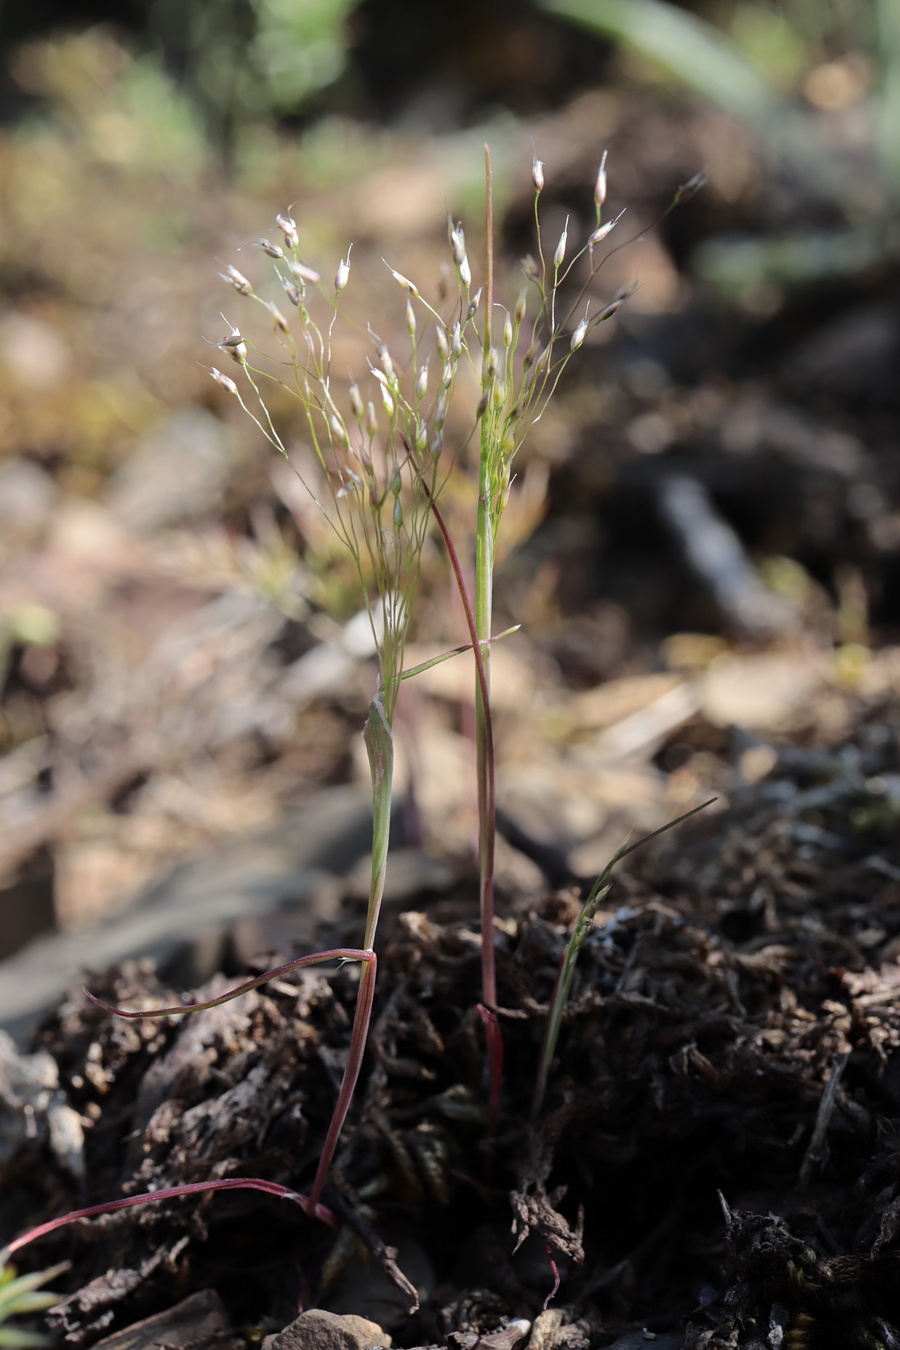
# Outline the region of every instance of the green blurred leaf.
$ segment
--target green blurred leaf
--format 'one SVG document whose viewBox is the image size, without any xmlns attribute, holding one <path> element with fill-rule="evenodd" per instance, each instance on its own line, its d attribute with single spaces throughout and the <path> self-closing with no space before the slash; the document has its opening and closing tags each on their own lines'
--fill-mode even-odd
<svg viewBox="0 0 900 1350">
<path fill-rule="evenodd" d="M 544 8 L 593 30 L 614 38 L 658 63 L 682 83 L 715 102 L 739 119 L 757 125 L 768 125 L 777 114 L 781 100 L 778 91 L 749 64 L 737 45 L 712 25 L 692 14 L 662 0 L 541 0 Z"/>
<path fill-rule="evenodd" d="M 706 97 L 768 141 L 789 162 L 794 173 L 812 189 L 845 208 L 853 205 L 846 163 L 825 140 L 816 121 L 786 99 L 770 81 L 753 68 L 737 44 L 710 23 L 664 0 L 539 0 L 544 9 L 594 31 L 613 38 L 655 62 L 685 86 Z"/>
<path fill-rule="evenodd" d="M 9 1317 L 17 1315 L 30 1315 L 47 1310 L 59 1302 L 61 1296 L 51 1291 L 41 1289 L 42 1285 L 53 1279 L 68 1268 L 68 1263 L 64 1262 L 47 1269 L 18 1277 L 13 1267 L 5 1264 L 0 1265 L 0 1322 L 5 1322 Z M 0 1326 L 0 1346 L 12 1350 L 30 1350 L 50 1344 L 49 1340 L 42 1335 L 12 1326 Z"/>
<path fill-rule="evenodd" d="M 306 0 L 301 5 L 295 0 L 253 0 L 257 23 L 257 32 L 252 44 L 252 62 L 266 82 L 272 106 L 292 110 L 312 94 L 334 82 L 343 71 L 346 59 L 345 21 L 356 0 Z"/>
</svg>

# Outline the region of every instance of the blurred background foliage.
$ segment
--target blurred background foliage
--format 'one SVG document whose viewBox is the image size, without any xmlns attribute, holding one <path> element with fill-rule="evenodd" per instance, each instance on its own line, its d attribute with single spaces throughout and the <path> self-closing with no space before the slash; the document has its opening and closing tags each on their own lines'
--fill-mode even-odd
<svg viewBox="0 0 900 1350">
<path fill-rule="evenodd" d="M 252 274 L 258 255 L 247 247 L 292 202 L 307 252 L 328 278 L 354 240 L 351 292 L 362 322 L 341 351 L 348 369 L 366 368 L 366 318 L 402 350 L 405 316 L 382 258 L 420 282 L 438 277 L 448 212 L 465 217 L 475 257 L 482 190 L 482 142 L 494 148 L 502 285 L 517 293 L 520 257 L 532 247 L 530 164 L 535 151 L 546 163 L 546 237 L 591 229 L 593 180 L 601 153 L 609 148 L 610 203 L 641 243 L 612 256 L 602 276 L 605 293 L 637 278 L 641 289 L 583 357 L 525 453 L 510 516 L 503 618 L 529 628 L 519 703 L 565 763 L 555 786 L 531 765 L 535 791 L 558 801 L 562 829 L 581 841 L 618 828 L 626 797 L 647 828 L 688 805 L 718 762 L 714 732 L 650 737 L 641 773 L 611 788 L 587 752 L 604 727 L 579 722 L 570 695 L 621 680 L 685 681 L 745 651 L 787 647 L 804 716 L 813 717 L 809 678 L 858 690 L 900 632 L 900 488 L 896 199 L 900 193 L 900 10 L 895 0 L 765 0 L 685 5 L 647 0 L 76 0 L 0 8 L 0 749 L 0 816 L 9 845 L 0 858 L 0 887 L 49 883 L 62 922 L 135 892 L 173 854 L 268 818 L 287 797 L 349 776 L 364 681 L 299 696 L 285 673 L 317 646 L 338 647 L 356 606 L 352 578 L 333 555 L 319 520 L 207 374 L 225 325 L 243 321 L 237 299 L 215 276 L 230 261 Z M 165 636 L 222 596 L 268 607 L 276 638 L 256 612 L 241 684 L 196 683 L 214 702 L 169 725 L 164 714 L 183 698 Z M 447 642 L 444 583 L 437 562 L 427 571 L 421 637 Z M 701 170 L 709 187 L 652 230 L 677 186 Z M 462 742 L 461 693 L 443 689 L 453 733 Z M 304 453 L 294 408 L 276 399 L 275 412 Z M 446 507 L 463 521 L 465 490 Z"/>
</svg>

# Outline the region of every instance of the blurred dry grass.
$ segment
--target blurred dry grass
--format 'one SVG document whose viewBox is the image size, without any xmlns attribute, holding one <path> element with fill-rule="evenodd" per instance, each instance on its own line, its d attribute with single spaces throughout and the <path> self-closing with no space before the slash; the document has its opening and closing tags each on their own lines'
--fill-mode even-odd
<svg viewBox="0 0 900 1350">
<path fill-rule="evenodd" d="M 284 804 L 359 772 L 361 721 L 374 676 L 348 631 L 357 602 L 309 504 L 203 368 L 239 305 L 217 279 L 218 261 L 257 267 L 247 243 L 270 231 L 274 214 L 292 202 L 310 255 L 328 276 L 353 239 L 353 296 L 363 327 L 345 337 L 340 362 L 359 369 L 368 355 L 365 320 L 402 350 L 404 311 L 382 258 L 418 280 L 438 275 L 448 209 L 465 216 L 475 252 L 484 128 L 429 139 L 327 118 L 298 137 L 260 127 L 246 143 L 229 180 L 217 169 L 189 106 L 158 69 L 100 29 L 30 45 L 15 57 L 15 78 L 42 101 L 26 122 L 0 132 L 0 654 L 4 681 L 0 720 L 0 885 L 10 889 L 42 858 L 49 860 L 58 922 L 68 926 L 128 903 L 145 881 L 186 854 L 274 819 Z M 594 607 L 584 642 L 611 648 L 602 668 L 618 679 L 574 694 L 562 675 L 557 653 L 582 639 L 559 559 L 510 565 L 504 608 L 528 629 L 496 652 L 503 802 L 537 835 L 559 835 L 580 871 L 597 865 L 633 822 L 648 829 L 730 781 L 722 729 L 737 722 L 759 736 L 840 734 L 850 697 L 895 688 L 894 657 L 872 658 L 864 626 L 831 657 L 834 609 L 810 581 L 800 578 L 808 618 L 771 641 L 690 638 L 667 654 L 646 641 L 621 606 Z M 679 119 L 611 89 L 582 93 L 556 112 L 488 127 L 498 168 L 498 206 L 516 240 L 530 200 L 529 167 L 535 143 L 562 194 L 589 191 L 600 150 L 614 142 L 614 192 L 641 231 L 677 182 L 708 162 L 717 201 L 735 202 L 759 174 L 748 138 L 719 114 L 689 108 Z M 509 545 L 525 543 L 551 504 L 546 465 L 566 466 L 604 425 L 638 455 L 663 448 L 680 427 L 724 416 L 711 388 L 647 405 L 604 376 L 600 349 L 586 355 L 587 381 L 571 384 L 536 431 L 509 515 Z M 407 783 L 421 805 L 431 846 L 465 855 L 472 837 L 469 673 L 462 661 L 434 670 L 410 695 L 399 740 L 408 746 Z M 638 275 L 635 314 L 677 314 L 687 302 L 686 282 L 663 239 L 656 236 L 610 262 L 608 290 Z M 462 625 L 436 552 L 426 569 L 419 642 L 444 647 L 460 640 Z M 535 885 L 535 873 L 510 851 L 504 855 L 508 881 Z M 286 403 L 276 408 L 300 457 L 304 436 Z M 446 501 L 464 540 L 465 487 Z M 548 238 L 566 214 L 562 201 L 546 220 Z M 517 260 L 511 253 L 502 266 L 515 295 Z M 603 469 L 588 457 L 584 482 Z"/>
</svg>

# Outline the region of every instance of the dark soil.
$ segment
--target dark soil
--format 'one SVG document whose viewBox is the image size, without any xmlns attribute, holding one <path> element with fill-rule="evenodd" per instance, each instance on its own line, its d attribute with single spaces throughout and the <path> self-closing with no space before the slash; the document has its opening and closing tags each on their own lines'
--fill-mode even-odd
<svg viewBox="0 0 900 1350">
<path fill-rule="evenodd" d="M 483 1037 L 478 1016 L 479 946 L 472 899 L 462 890 L 400 917 L 385 939 L 367 1068 L 326 1199 L 346 1221 L 337 1237 L 290 1205 L 248 1191 L 142 1207 L 61 1230 L 31 1260 L 71 1260 L 70 1294 L 51 1319 L 70 1345 L 86 1345 L 197 1290 L 217 1289 L 238 1329 L 278 1330 L 303 1306 L 328 1306 L 373 1317 L 403 1346 L 445 1343 L 450 1333 L 492 1333 L 514 1318 L 541 1319 L 542 1345 L 603 1345 L 645 1327 L 666 1345 L 831 1348 L 895 1346 L 900 1325 L 897 1134 L 900 948 L 897 758 L 900 718 L 896 706 L 862 710 L 851 738 L 832 748 L 786 748 L 763 783 L 735 791 L 728 811 L 686 828 L 653 864 L 654 884 L 633 873 L 622 877 L 582 952 L 545 1109 L 533 1128 L 529 1116 L 544 1015 L 577 903 L 573 892 L 512 901 L 497 933 L 504 1062 L 503 1107 L 493 1136 L 487 1122 Z M 213 1010 L 162 1023 L 116 1021 L 75 992 L 41 1028 L 36 1043 L 56 1058 L 67 1099 L 87 1122 L 84 1190 L 75 1189 L 46 1144 L 21 1152 L 9 1189 L 32 1221 L 118 1195 L 222 1176 L 255 1175 L 307 1190 L 330 1113 L 349 1029 L 358 971 L 307 969 Z M 100 996 L 133 1007 L 177 998 L 143 965 L 95 978 Z M 421 1308 L 411 1314 L 384 1242 L 419 1290 Z M 380 1254 L 394 1287 L 372 1273 Z"/>
</svg>

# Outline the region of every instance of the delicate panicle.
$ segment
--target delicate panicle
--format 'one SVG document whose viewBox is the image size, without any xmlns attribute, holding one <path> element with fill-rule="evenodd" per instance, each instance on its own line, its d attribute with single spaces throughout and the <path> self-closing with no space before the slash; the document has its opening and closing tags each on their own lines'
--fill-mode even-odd
<svg viewBox="0 0 900 1350">
<path fill-rule="evenodd" d="M 625 302 L 625 298 L 617 298 L 598 313 L 596 321 L 598 323 L 602 322 L 615 315 Z"/>
<path fill-rule="evenodd" d="M 214 367 L 210 369 L 210 374 L 217 384 L 228 392 L 234 395 L 238 395 L 239 391 L 235 381 Z"/>
<path fill-rule="evenodd" d="M 329 424 L 334 442 L 342 448 L 349 448 L 349 437 L 346 428 L 340 419 L 333 413 L 329 418 Z"/>
<path fill-rule="evenodd" d="M 302 284 L 311 284 L 315 285 L 321 281 L 321 276 L 316 270 L 295 259 L 287 259 L 288 266 L 295 279 Z"/>
<path fill-rule="evenodd" d="M 452 256 L 455 264 L 458 268 L 466 256 L 465 241 L 465 234 L 461 223 L 453 224 L 452 219 L 449 223 L 449 236 Z"/>
<path fill-rule="evenodd" d="M 248 353 L 246 344 L 239 330 L 233 328 L 231 333 L 220 341 L 219 347 L 229 355 L 238 364 L 243 366 L 246 362 Z"/>
<path fill-rule="evenodd" d="M 288 247 L 292 249 L 296 249 L 299 243 L 299 239 L 296 224 L 292 217 L 282 214 L 276 215 L 276 221 L 284 236 Z"/>
<path fill-rule="evenodd" d="M 606 200 L 607 192 L 607 178 L 606 171 L 607 151 L 604 151 L 601 160 L 594 188 L 594 199 L 599 221 L 599 214 Z"/>
<path fill-rule="evenodd" d="M 560 237 L 553 259 L 554 270 L 558 271 L 564 260 L 566 252 L 568 231 L 568 216 L 566 222 Z"/>
<path fill-rule="evenodd" d="M 588 314 L 586 313 L 584 318 L 580 321 L 573 333 L 570 340 L 570 350 L 574 352 L 582 345 L 588 330 Z"/>
<path fill-rule="evenodd" d="M 454 226 L 451 221 L 449 231 L 449 235 L 452 255 L 462 284 L 467 291 L 470 287 L 472 282 L 472 274 L 465 247 L 465 238 L 463 226 L 459 223 Z"/>
<path fill-rule="evenodd" d="M 278 308 L 272 301 L 265 301 L 265 306 L 270 313 L 277 328 L 286 335 L 290 334 L 290 327 L 286 318 Z"/>
<path fill-rule="evenodd" d="M 248 296 L 253 294 L 252 286 L 249 280 L 236 268 L 232 264 L 228 264 L 225 271 L 219 273 L 220 278 L 227 282 L 241 295 Z"/>
<path fill-rule="evenodd" d="M 599 323 L 613 316 L 631 296 L 637 288 L 637 284 L 631 284 L 620 289 L 620 290 L 611 302 L 596 316 L 595 323 Z"/>
<path fill-rule="evenodd" d="M 393 387 L 397 384 L 397 377 L 395 368 L 387 346 L 381 343 L 379 350 L 379 359 L 381 363 L 384 374 Z M 380 379 L 381 372 L 374 371 L 374 372 Z"/>
<path fill-rule="evenodd" d="M 345 470 L 344 473 L 345 480 L 342 486 L 335 493 L 336 498 L 340 500 L 354 494 L 362 488 L 362 482 L 358 476 L 351 470 Z"/>
<path fill-rule="evenodd" d="M 415 298 L 419 298 L 419 292 L 414 283 L 392 267 L 383 259 L 394 280 L 405 290 Z"/>
<path fill-rule="evenodd" d="M 698 172 L 684 184 L 679 186 L 675 194 L 673 201 L 673 205 L 678 205 L 682 204 L 688 200 L 708 182 L 706 173 Z"/>
<path fill-rule="evenodd" d="M 624 208 L 616 217 L 595 229 L 589 237 L 588 242 L 589 250 L 598 244 L 607 238 L 624 213 Z"/>
</svg>

